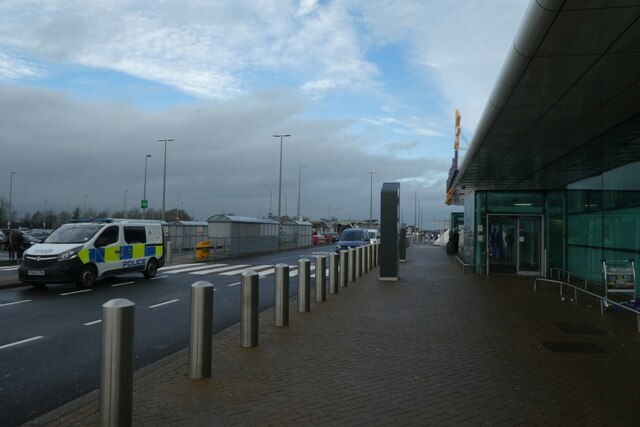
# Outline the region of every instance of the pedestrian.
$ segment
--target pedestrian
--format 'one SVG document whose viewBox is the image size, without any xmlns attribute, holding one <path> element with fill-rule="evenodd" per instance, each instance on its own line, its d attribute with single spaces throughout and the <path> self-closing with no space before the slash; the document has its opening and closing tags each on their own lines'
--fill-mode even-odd
<svg viewBox="0 0 640 427">
<path fill-rule="evenodd" d="M 13 230 L 9 236 L 10 240 L 9 245 L 10 246 L 9 259 L 21 259 L 23 250 L 24 238 L 22 232 L 18 230 Z"/>
</svg>

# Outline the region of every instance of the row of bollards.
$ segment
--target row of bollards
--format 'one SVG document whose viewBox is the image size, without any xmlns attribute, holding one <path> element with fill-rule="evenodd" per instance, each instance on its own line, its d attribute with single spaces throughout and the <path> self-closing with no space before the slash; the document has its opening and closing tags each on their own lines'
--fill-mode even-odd
<svg viewBox="0 0 640 427">
<path fill-rule="evenodd" d="M 134 315 L 135 304 L 127 299 L 114 299 L 103 304 L 102 355 L 100 391 L 100 421 L 102 426 L 130 426 L 132 422 Z M 200 281 L 191 285 L 191 319 L 189 357 L 189 376 L 192 380 L 211 377 L 212 356 L 214 287 L 210 282 Z M 378 265 L 378 243 L 329 254 L 328 279 L 327 276 L 327 259 L 323 256 L 315 256 L 315 302 L 327 301 L 327 286 L 329 294 L 337 294 L 339 287 L 344 287 Z M 253 347 L 258 345 L 259 274 L 249 270 L 241 274 L 241 300 L 240 343 L 242 347 Z M 290 268 L 287 264 L 277 264 L 275 268 L 274 313 L 274 326 L 289 326 L 289 290 Z M 310 312 L 311 262 L 307 259 L 300 259 L 298 263 L 298 312 Z"/>
</svg>

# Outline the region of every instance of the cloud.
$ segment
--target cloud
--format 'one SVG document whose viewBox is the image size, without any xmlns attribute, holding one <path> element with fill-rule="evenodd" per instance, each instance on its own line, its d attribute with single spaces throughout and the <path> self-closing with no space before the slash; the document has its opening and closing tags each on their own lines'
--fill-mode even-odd
<svg viewBox="0 0 640 427">
<path fill-rule="evenodd" d="M 239 0 L 235 2 L 128 0 L 3 0 L 0 6 L 0 125 L 11 154 L 0 157 L 0 170 L 17 167 L 15 205 L 19 209 L 37 209 L 45 198 L 59 210 L 78 203 L 86 193 L 94 206 L 118 208 L 125 188 L 132 198 L 141 187 L 140 167 L 146 154 L 152 154 L 149 174 L 150 202 L 157 207 L 162 153 L 159 138 L 175 138 L 168 148 L 168 200 L 196 206 L 201 218 L 225 209 L 252 216 L 268 211 L 269 195 L 276 189 L 278 172 L 277 141 L 270 135 L 284 131 L 294 135 L 285 142 L 284 190 L 291 201 L 297 197 L 297 167 L 305 163 L 302 204 L 312 217 L 323 215 L 329 205 L 336 216 L 341 209 L 368 214 L 368 170 L 376 170 L 375 182 L 402 181 L 403 192 L 421 191 L 425 200 L 439 201 L 434 211 L 449 209 L 441 206 L 451 155 L 454 108 L 460 108 L 464 133 L 472 135 L 527 2 L 488 0 L 484 2 L 417 0 L 396 1 L 388 0 Z M 100 90 L 116 93 L 128 104 L 113 102 L 114 97 L 92 96 L 93 70 L 121 78 L 137 89 L 105 84 Z M 141 93 L 139 81 L 149 82 L 145 102 L 129 101 Z M 178 91 L 187 95 L 178 102 L 165 102 Z M 64 93 L 76 93 L 83 101 Z M 37 89 L 30 84 L 53 89 Z"/>
<path fill-rule="evenodd" d="M 351 123 L 346 120 L 305 118 L 307 102 L 289 91 L 269 92 L 238 97 L 224 101 L 208 101 L 158 112 L 150 112 L 130 105 L 81 102 L 73 98 L 46 90 L 31 88 L 12 88 L 0 85 L 0 110 L 8 112 L 0 117 L 0 125 L 4 130 L 3 139 L 10 142 L 12 156 L 0 157 L 0 170 L 16 170 L 13 185 L 13 206 L 20 213 L 41 209 L 46 198 L 49 208 L 57 210 L 72 209 L 83 204 L 85 194 L 89 208 L 119 210 L 123 204 L 124 190 L 128 190 L 128 206 L 135 206 L 142 193 L 145 154 L 149 154 L 147 193 L 151 208 L 160 208 L 162 198 L 163 144 L 157 139 L 172 138 L 167 147 L 167 209 L 175 207 L 179 199 L 189 213 L 194 209 L 201 220 L 224 210 L 251 216 L 266 215 L 271 193 L 273 210 L 278 190 L 279 140 L 271 135 L 281 132 L 290 133 L 283 146 L 283 212 L 285 194 L 288 201 L 288 213 L 293 214 L 298 194 L 298 165 L 306 165 L 302 177 L 302 212 L 314 218 L 325 216 L 329 206 L 333 215 L 368 217 L 370 177 L 368 171 L 377 170 L 374 180 L 375 204 L 382 183 L 403 180 L 403 188 L 410 192 L 418 191 L 426 197 L 441 198 L 445 184 L 424 190 L 421 177 L 446 174 L 447 162 L 422 158 L 403 159 L 366 153 L 367 138 L 350 132 Z M 434 212 L 448 212 L 449 207 L 434 207 Z"/>
<path fill-rule="evenodd" d="M 39 67 L 33 63 L 17 57 L 15 57 L 7 53 L 0 50 L 0 81 L 14 80 L 27 78 L 30 79 L 43 75 L 43 71 L 39 69 Z"/>
</svg>

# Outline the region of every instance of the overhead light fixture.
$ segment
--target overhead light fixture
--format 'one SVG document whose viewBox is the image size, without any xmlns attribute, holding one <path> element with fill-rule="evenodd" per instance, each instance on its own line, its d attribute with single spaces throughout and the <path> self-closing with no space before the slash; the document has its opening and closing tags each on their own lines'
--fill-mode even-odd
<svg viewBox="0 0 640 427">
<path fill-rule="evenodd" d="M 514 206 L 532 206 L 532 203 L 514 203 Z"/>
</svg>

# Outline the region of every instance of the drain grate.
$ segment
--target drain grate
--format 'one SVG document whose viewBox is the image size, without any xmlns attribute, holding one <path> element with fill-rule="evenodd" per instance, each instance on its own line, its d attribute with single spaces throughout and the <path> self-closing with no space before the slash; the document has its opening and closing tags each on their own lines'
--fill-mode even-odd
<svg viewBox="0 0 640 427">
<path fill-rule="evenodd" d="M 592 323 L 555 323 L 555 326 L 559 328 L 562 331 L 569 334 L 592 335 L 610 335 L 606 331 L 600 328 L 596 325 Z"/>
<path fill-rule="evenodd" d="M 543 342 L 542 344 L 549 349 L 555 352 L 568 353 L 607 353 L 600 347 L 596 343 L 577 342 Z"/>
</svg>

